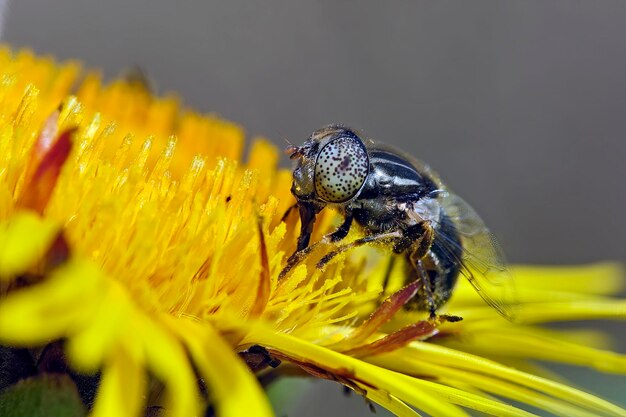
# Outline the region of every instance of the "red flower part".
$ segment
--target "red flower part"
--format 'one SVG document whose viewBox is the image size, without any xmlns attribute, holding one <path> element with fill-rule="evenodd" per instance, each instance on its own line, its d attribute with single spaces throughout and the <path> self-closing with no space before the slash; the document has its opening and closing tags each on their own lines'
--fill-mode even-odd
<svg viewBox="0 0 626 417">
<path fill-rule="evenodd" d="M 55 141 L 51 144 L 47 142 L 49 138 L 45 134 L 43 130 L 33 151 L 38 152 L 42 151 L 41 159 L 32 176 L 28 181 L 18 203 L 20 207 L 30 209 L 42 214 L 45 209 L 52 194 L 62 167 L 67 159 L 71 150 L 72 144 L 71 137 L 76 129 L 69 129 L 60 134 Z M 48 144 L 42 144 L 45 140 Z"/>
</svg>

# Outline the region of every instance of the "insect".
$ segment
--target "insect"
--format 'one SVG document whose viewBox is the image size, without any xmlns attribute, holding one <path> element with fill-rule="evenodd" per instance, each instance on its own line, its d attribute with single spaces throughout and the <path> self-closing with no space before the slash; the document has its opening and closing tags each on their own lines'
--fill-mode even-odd
<svg viewBox="0 0 626 417">
<path fill-rule="evenodd" d="M 353 242 L 339 246 L 322 258 L 318 266 L 322 266 L 340 253 L 362 244 L 378 243 L 389 248 L 404 261 L 405 283 L 422 279 L 422 284 L 416 295 L 405 305 L 406 309 L 427 311 L 432 319 L 437 316 L 436 311 L 450 299 L 459 275 L 463 275 L 487 303 L 508 319 L 513 319 L 511 298 L 512 282 L 500 247 L 476 212 L 464 201 L 448 189 L 427 165 L 403 153 L 381 144 L 362 140 L 354 130 L 340 125 L 331 125 L 313 132 L 302 146 L 289 146 L 286 151 L 295 164 L 291 191 L 295 198 L 301 221 L 301 229 L 295 253 L 288 260 L 283 276 L 311 250 L 310 239 L 317 214 L 327 207 L 336 208 L 343 216 L 343 223 L 332 233 L 324 237 L 325 242 L 339 242 L 346 237 L 354 221 L 366 232 L 364 237 Z"/>
</svg>

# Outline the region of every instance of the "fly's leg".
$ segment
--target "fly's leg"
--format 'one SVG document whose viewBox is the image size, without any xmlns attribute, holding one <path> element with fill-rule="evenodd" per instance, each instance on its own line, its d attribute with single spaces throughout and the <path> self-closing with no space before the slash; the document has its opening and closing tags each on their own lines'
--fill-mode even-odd
<svg viewBox="0 0 626 417">
<path fill-rule="evenodd" d="M 304 248 L 304 249 L 297 251 L 288 258 L 286 265 L 280 273 L 277 280 L 281 280 L 283 278 L 298 264 L 309 254 L 316 248 L 321 244 L 326 242 L 321 241 L 315 243 L 312 245 Z"/>
<path fill-rule="evenodd" d="M 434 231 L 427 222 L 422 222 L 411 226 L 403 230 L 402 237 L 395 244 L 393 248 L 394 253 L 400 254 L 409 251 L 415 259 L 421 259 L 428 251 L 434 239 Z"/>
<path fill-rule="evenodd" d="M 309 243 L 315 221 L 316 215 L 318 211 L 312 204 L 302 203 L 298 203 L 298 207 L 301 221 L 301 230 L 300 235 L 298 239 L 296 253 L 301 251 L 307 247 Z"/>
<path fill-rule="evenodd" d="M 344 221 L 339 227 L 336 231 L 327 236 L 330 242 L 338 242 L 346 237 L 351 227 L 353 220 L 353 214 L 348 211 L 345 215 Z"/>
<path fill-rule="evenodd" d="M 324 256 L 317 264 L 317 268 L 322 268 L 338 255 L 348 250 L 362 246 L 366 244 L 384 242 L 382 241 L 396 240 L 402 237 L 402 231 L 394 231 L 366 236 L 349 243 L 339 246 L 335 249 Z"/>
<path fill-rule="evenodd" d="M 419 259 L 415 262 L 411 261 L 419 279 L 421 280 L 423 284 L 421 288 L 425 296 L 428 307 L 429 313 L 429 319 L 433 321 L 437 319 L 436 308 L 435 304 L 434 297 L 428 273 L 425 268 L 421 259 Z"/>
<path fill-rule="evenodd" d="M 395 256 L 391 256 L 386 270 L 385 273 L 383 280 L 382 288 L 386 290 L 389 283 L 389 280 L 393 271 L 397 257 Z"/>
<path fill-rule="evenodd" d="M 432 290 L 430 278 L 421 258 L 414 261 L 410 256 L 409 258 L 418 277 L 417 279 L 421 279 L 423 284 L 421 287 L 427 303 L 429 314 L 429 321 L 434 322 L 442 319 L 449 322 L 457 322 L 462 320 L 462 317 L 458 316 L 445 314 L 446 315 L 438 315 L 436 312 L 436 308 L 435 298 Z"/>
<path fill-rule="evenodd" d="M 421 291 L 423 292 L 428 309 L 430 321 L 436 321 L 439 317 L 436 312 L 437 306 L 434 295 L 430 277 L 423 261 L 427 255 L 434 241 L 435 237 L 434 229 L 426 222 L 422 222 L 408 228 L 405 233 L 405 239 L 399 241 L 394 250 L 397 253 L 407 251 L 407 257 L 417 275 L 417 279 L 422 281 Z M 446 315 L 442 317 L 447 321 L 452 322 L 461 320 L 461 317 Z"/>
<path fill-rule="evenodd" d="M 309 247 L 310 237 L 312 233 L 313 227 L 318 210 L 312 204 L 302 203 L 299 202 L 293 206 L 291 206 L 283 216 L 282 221 L 286 218 L 293 209 L 297 207 L 299 211 L 301 223 L 301 230 L 298 238 L 296 251 L 290 256 L 285 267 L 279 275 L 278 279 L 281 279 L 309 253 L 310 253 L 315 245 L 313 247 Z"/>
<path fill-rule="evenodd" d="M 396 239 L 401 236 L 400 232 L 391 232 L 389 233 L 377 234 L 364 237 L 344 245 L 339 246 L 334 250 L 325 255 L 317 264 L 317 268 L 322 268 L 336 256 L 350 249 L 358 247 L 365 244 L 378 242 L 390 239 Z M 280 273 L 278 278 L 279 280 L 283 278 L 310 253 L 321 244 L 325 244 L 329 242 L 325 239 L 320 241 L 299 251 L 296 251 L 288 260 L 286 265 Z"/>
<path fill-rule="evenodd" d="M 296 203 L 295 203 L 287 209 L 281 218 L 280 222 L 285 222 L 287 218 L 291 213 L 294 209 L 298 208 L 298 204 Z"/>
<path fill-rule="evenodd" d="M 311 207 L 295 205 L 288 210 L 283 217 L 283 219 L 297 206 L 300 210 L 302 227 L 301 234 L 298 240 L 298 246 L 296 251 L 289 258 L 285 267 L 279 275 L 279 280 L 281 279 L 320 244 L 339 241 L 346 237 L 350 229 L 353 222 L 353 215 L 349 212 L 347 212 L 343 222 L 336 231 L 326 236 L 321 240 L 310 246 L 308 246 L 313 225 L 315 218 L 315 210 Z"/>
<path fill-rule="evenodd" d="M 428 304 L 431 319 L 436 317 L 434 300 L 428 272 L 424 266 L 422 260 L 427 254 L 434 240 L 434 230 L 427 222 L 422 222 L 408 228 L 405 232 L 404 239 L 398 242 L 394 249 L 396 253 L 406 252 L 409 260 L 414 270 L 417 274 L 417 279 L 421 280 L 422 284 L 421 288 L 425 295 Z"/>
</svg>

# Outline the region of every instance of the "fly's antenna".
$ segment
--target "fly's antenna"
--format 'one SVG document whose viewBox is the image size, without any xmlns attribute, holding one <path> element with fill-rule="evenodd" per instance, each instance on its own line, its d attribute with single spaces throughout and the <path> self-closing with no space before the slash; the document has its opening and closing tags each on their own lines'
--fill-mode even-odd
<svg viewBox="0 0 626 417">
<path fill-rule="evenodd" d="M 298 158 L 302 156 L 302 151 L 301 147 L 295 145 L 287 139 L 285 137 L 283 140 L 287 143 L 287 147 L 285 148 L 284 152 L 290 159 L 294 159 Z"/>
</svg>

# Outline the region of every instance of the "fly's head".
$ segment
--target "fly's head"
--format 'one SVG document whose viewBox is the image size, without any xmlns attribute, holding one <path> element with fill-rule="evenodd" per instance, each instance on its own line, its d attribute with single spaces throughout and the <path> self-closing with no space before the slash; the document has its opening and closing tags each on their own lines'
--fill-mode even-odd
<svg viewBox="0 0 626 417">
<path fill-rule="evenodd" d="M 293 171 L 293 181 L 291 190 L 298 203 L 311 205 L 318 211 L 327 205 L 346 205 L 357 196 L 364 184 L 370 171 L 369 157 L 364 143 L 354 131 L 342 126 L 333 125 L 318 130 L 312 133 L 302 146 L 289 146 L 285 151 L 295 163 Z"/>
</svg>

